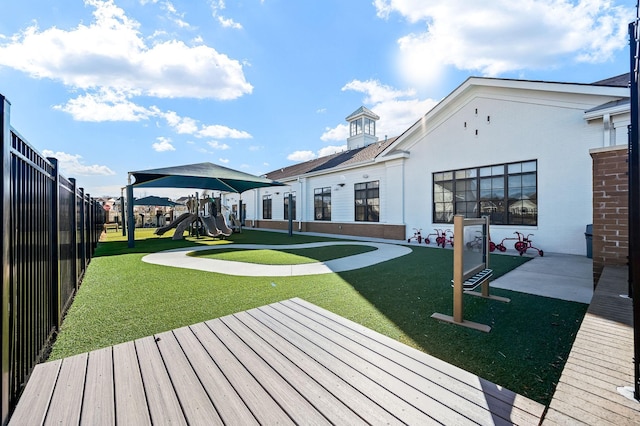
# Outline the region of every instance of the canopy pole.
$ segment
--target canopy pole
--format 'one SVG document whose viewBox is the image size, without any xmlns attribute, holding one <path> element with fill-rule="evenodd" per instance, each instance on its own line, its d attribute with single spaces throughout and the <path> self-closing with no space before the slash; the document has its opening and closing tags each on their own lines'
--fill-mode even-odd
<svg viewBox="0 0 640 426">
<path fill-rule="evenodd" d="M 133 187 L 131 184 L 131 175 L 129 175 L 127 189 L 127 217 L 128 239 L 128 248 L 135 248 L 135 228 L 134 211 L 133 207 L 134 203 L 133 194 Z"/>
<path fill-rule="evenodd" d="M 293 216 L 292 218 L 293 212 L 293 196 L 291 192 L 289 192 L 288 196 L 287 194 L 288 200 L 288 207 L 287 205 L 288 210 L 287 215 L 288 213 L 288 235 L 290 238 L 293 234 Z"/>
<path fill-rule="evenodd" d="M 121 195 L 120 200 L 121 204 L 120 211 L 120 216 L 122 231 L 122 236 L 126 236 L 127 235 L 126 230 L 126 223 L 128 223 L 128 220 L 125 220 L 126 212 L 125 208 L 125 204 L 124 191 L 125 187 L 121 187 Z"/>
<path fill-rule="evenodd" d="M 243 232 L 242 231 L 243 215 L 242 197 L 242 193 L 239 193 L 239 202 L 238 206 L 239 222 L 239 233 Z"/>
</svg>

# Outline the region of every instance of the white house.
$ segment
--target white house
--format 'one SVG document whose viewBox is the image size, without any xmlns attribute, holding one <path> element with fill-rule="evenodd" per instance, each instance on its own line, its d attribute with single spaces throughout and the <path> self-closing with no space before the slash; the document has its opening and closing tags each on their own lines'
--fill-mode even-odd
<svg viewBox="0 0 640 426">
<path fill-rule="evenodd" d="M 584 84 L 471 77 L 398 137 L 381 140 L 376 135 L 377 115 L 363 106 L 346 118 L 350 129 L 347 151 L 272 171 L 267 177 L 290 185 L 257 190 L 242 195 L 247 227 L 286 229 L 288 224 L 287 194 L 293 194 L 294 230 L 395 239 L 406 239 L 414 234 L 414 228 L 421 229 L 423 237 L 437 229 L 451 228 L 454 213 L 474 217 L 487 214 L 491 217 L 491 238 L 496 243 L 515 236 L 514 231 L 532 235 L 533 244 L 547 252 L 585 254 L 585 225 L 592 223 L 592 166 L 589 149 L 627 144 L 627 127 L 630 123 L 628 74 L 590 84 Z M 237 210 L 238 194 L 228 194 L 222 203 Z M 512 249 L 513 240 L 504 244 Z"/>
</svg>

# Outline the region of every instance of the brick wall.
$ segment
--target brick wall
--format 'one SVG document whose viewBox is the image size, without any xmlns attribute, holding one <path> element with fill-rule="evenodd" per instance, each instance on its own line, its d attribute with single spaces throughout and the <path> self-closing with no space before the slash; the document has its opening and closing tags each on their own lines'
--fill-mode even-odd
<svg viewBox="0 0 640 426">
<path fill-rule="evenodd" d="M 628 243 L 628 150 L 626 146 L 615 146 L 615 147 L 592 149 L 590 153 L 593 164 L 593 267 L 594 285 L 599 279 L 605 265 L 627 265 L 629 244 Z"/>
</svg>

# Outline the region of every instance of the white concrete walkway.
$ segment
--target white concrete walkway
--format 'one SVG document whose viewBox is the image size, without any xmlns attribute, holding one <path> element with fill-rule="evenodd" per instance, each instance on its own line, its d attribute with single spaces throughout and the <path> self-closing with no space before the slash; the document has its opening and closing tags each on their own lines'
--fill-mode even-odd
<svg viewBox="0 0 640 426">
<path fill-rule="evenodd" d="M 288 245 L 262 245 L 250 244 L 218 245 L 184 248 L 164 251 L 143 256 L 142 260 L 147 263 L 240 276 L 291 276 L 314 275 L 347 271 L 366 267 L 411 253 L 412 249 L 402 245 L 371 242 L 348 241 L 340 242 L 335 241 Z M 223 249 L 271 249 L 275 250 L 290 249 L 302 249 L 327 246 L 334 245 L 357 245 L 373 247 L 377 250 L 327 261 L 292 265 L 269 265 L 213 259 L 188 255 L 197 251 Z"/>
</svg>

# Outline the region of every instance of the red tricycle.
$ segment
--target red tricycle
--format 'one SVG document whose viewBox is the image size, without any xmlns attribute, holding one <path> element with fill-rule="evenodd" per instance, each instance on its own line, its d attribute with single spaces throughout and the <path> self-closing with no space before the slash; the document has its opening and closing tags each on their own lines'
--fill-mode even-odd
<svg viewBox="0 0 640 426">
<path fill-rule="evenodd" d="M 421 229 L 413 228 L 414 229 L 414 233 L 413 237 L 408 238 L 407 241 L 409 243 L 414 239 L 420 244 L 422 241 Z"/>
<path fill-rule="evenodd" d="M 443 229 L 435 229 L 436 233 L 434 234 L 429 234 L 425 240 L 425 244 L 430 244 L 430 240 L 429 236 L 434 235 L 436 236 L 435 241 L 437 246 L 442 246 L 440 247 L 445 248 L 446 244 L 450 243 L 453 248 L 454 238 L 453 232 L 449 229 L 441 230 Z"/>
<path fill-rule="evenodd" d="M 536 250 L 542 258 L 544 254 L 543 250 L 533 246 L 530 237 L 535 234 L 528 234 L 525 238 L 524 234 L 514 231 L 518 236 L 518 240 L 515 244 L 515 248 L 519 253 L 521 257 L 529 248 Z"/>
</svg>

